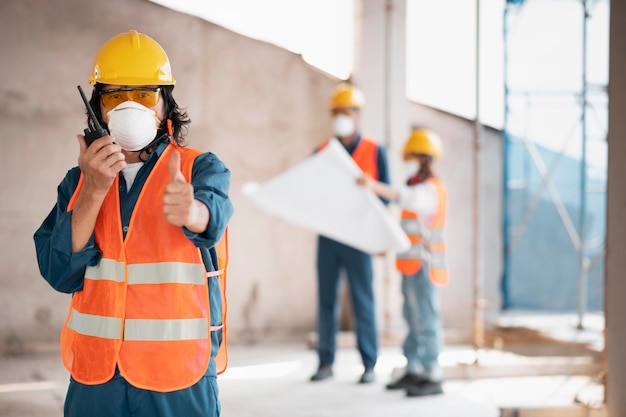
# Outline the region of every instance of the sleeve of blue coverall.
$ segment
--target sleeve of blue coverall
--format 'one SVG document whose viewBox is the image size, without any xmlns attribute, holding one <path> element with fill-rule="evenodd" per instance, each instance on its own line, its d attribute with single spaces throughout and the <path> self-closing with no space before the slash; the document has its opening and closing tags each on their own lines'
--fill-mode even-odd
<svg viewBox="0 0 626 417">
<path fill-rule="evenodd" d="M 230 181 L 230 172 L 225 166 L 214 154 L 206 153 L 197 157 L 192 168 L 192 182 L 195 198 L 204 203 L 209 211 L 209 222 L 205 233 L 197 234 L 183 228 L 185 235 L 198 247 L 202 248 L 203 256 L 207 270 L 218 270 L 217 259 L 214 249 L 208 249 L 215 245 L 222 236 L 233 213 L 232 203 L 228 196 Z M 208 279 L 211 314 L 211 325 L 222 325 L 222 302 L 218 279 Z M 214 356 L 222 342 L 222 330 L 211 333 L 212 345 L 212 355 Z M 212 359 L 206 374 L 215 375 L 215 361 Z"/>
<path fill-rule="evenodd" d="M 378 181 L 382 182 L 386 184 L 390 184 L 390 180 L 388 166 L 388 161 L 386 151 L 384 147 L 378 145 L 377 159 L 378 177 Z M 389 202 L 389 200 L 381 197 L 380 198 L 382 202 L 387 205 Z"/>
<path fill-rule="evenodd" d="M 67 207 L 77 185 L 80 174 L 78 167 L 69 171 L 57 190 L 57 202 L 34 235 L 35 245 L 39 269 L 42 276 L 55 290 L 65 293 L 72 293 L 82 289 L 86 265 L 96 265 L 101 257 L 101 253 L 94 243 L 93 234 L 83 250 L 73 253 L 71 249 L 71 220 L 72 212 L 67 212 Z"/>
<path fill-rule="evenodd" d="M 228 194 L 230 183 L 230 172 L 223 163 L 213 153 L 206 153 L 197 157 L 192 168 L 192 184 L 194 188 L 194 194 L 195 198 L 205 204 L 209 211 L 209 221 L 207 229 L 204 233 L 197 234 L 183 228 L 185 235 L 198 247 L 212 247 L 220 240 L 233 213 L 233 207 Z"/>
<path fill-rule="evenodd" d="M 378 181 L 388 184 L 390 183 L 388 167 L 388 161 L 386 151 L 384 147 L 380 146 L 378 148 L 377 157 Z"/>
</svg>

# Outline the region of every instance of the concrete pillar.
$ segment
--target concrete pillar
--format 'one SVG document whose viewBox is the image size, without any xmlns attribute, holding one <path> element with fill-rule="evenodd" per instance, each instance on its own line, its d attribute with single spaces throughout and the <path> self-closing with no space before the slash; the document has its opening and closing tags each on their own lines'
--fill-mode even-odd
<svg viewBox="0 0 626 417">
<path fill-rule="evenodd" d="M 406 0 L 355 0 L 355 59 L 352 80 L 364 93 L 366 101 L 362 116 L 362 132 L 371 136 L 387 148 L 392 183 L 398 183 L 401 179 L 400 151 L 410 131 L 406 93 Z M 400 331 L 403 321 L 398 307 L 401 302 L 399 298 L 400 275 L 394 269 L 394 253 L 388 253 L 386 257 L 376 257 L 374 262 L 377 315 L 383 340 L 394 340 Z"/>
<path fill-rule="evenodd" d="M 608 187 L 607 198 L 607 244 L 605 288 L 606 345 L 606 394 L 608 417 L 626 417 L 626 356 L 624 352 L 626 345 L 626 328 L 623 321 L 626 316 L 626 281 L 624 277 L 626 270 L 626 258 L 623 253 L 626 248 L 626 228 L 624 222 L 626 218 L 626 189 L 622 181 L 626 176 L 626 139 L 626 71 L 626 1 L 610 1 L 610 49 L 609 82 Z"/>
<path fill-rule="evenodd" d="M 406 34 L 406 0 L 355 0 L 355 62 L 352 80 L 365 94 L 367 105 L 363 112 L 363 131 L 372 136 L 387 147 L 392 158 L 396 158 L 399 150 L 408 135 L 410 127 L 407 117 L 408 101 L 406 97 L 406 60 L 405 56 Z"/>
</svg>

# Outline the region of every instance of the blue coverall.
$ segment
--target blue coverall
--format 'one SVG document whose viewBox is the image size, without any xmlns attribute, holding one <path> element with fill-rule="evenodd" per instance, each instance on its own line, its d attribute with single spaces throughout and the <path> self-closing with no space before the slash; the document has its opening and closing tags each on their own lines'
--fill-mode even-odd
<svg viewBox="0 0 626 417">
<path fill-rule="evenodd" d="M 118 369 L 111 381 L 98 385 L 84 385 L 71 378 L 65 402 L 64 415 L 68 417 L 139 417 L 220 416 L 215 356 L 222 338 L 221 331 L 211 332 L 212 357 L 204 377 L 196 384 L 186 389 L 164 393 L 141 389 L 132 386 L 121 376 Z M 86 265 L 95 266 L 102 256 L 92 237 L 82 251 L 71 253 L 71 212 L 66 211 L 70 199 L 75 191 L 80 175 L 80 169 L 75 167 L 68 171 L 58 188 L 57 202 L 34 236 L 39 268 L 42 275 L 55 290 L 65 293 L 73 293 L 82 289 Z M 228 195 L 231 173 L 213 153 L 204 153 L 196 158 L 192 170 L 192 182 L 195 197 L 208 207 L 210 214 L 207 230 L 200 235 L 183 228 L 184 233 L 200 250 L 207 271 L 217 271 L 217 255 L 213 247 L 223 234 L 234 210 Z M 123 230 L 125 237 L 136 201 L 149 174 L 168 143 L 161 142 L 138 172 L 129 191 L 126 186 L 124 176 L 120 173 L 119 183 L 120 207 Z M 221 325 L 221 298 L 218 280 L 209 278 L 209 294 L 211 310 L 211 325 Z"/>
<path fill-rule="evenodd" d="M 363 364 L 366 369 L 373 369 L 377 359 L 378 342 L 373 287 L 373 279 L 372 258 L 370 254 L 323 236 L 319 236 L 317 252 L 318 308 L 318 337 L 317 348 L 320 367 L 334 364 L 336 345 L 336 330 L 339 310 L 338 293 L 340 272 L 342 268 L 346 271 L 348 282 L 357 338 L 357 346 L 361 356 Z M 378 146 L 377 155 L 378 181 L 389 184 L 388 166 L 386 153 L 384 147 Z M 356 139 L 348 146 L 344 148 L 352 155 L 362 137 L 358 133 Z"/>
</svg>

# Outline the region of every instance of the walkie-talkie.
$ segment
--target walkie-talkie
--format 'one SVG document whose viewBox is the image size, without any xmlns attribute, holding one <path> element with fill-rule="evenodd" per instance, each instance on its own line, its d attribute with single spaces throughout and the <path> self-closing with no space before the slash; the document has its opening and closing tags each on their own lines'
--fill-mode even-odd
<svg viewBox="0 0 626 417">
<path fill-rule="evenodd" d="M 84 129 L 84 135 L 87 146 L 89 146 L 92 142 L 101 137 L 109 135 L 109 132 L 100 125 L 89 102 L 86 97 L 80 85 L 77 87 L 86 106 L 89 116 L 90 121 L 88 124 L 88 128 Z"/>
</svg>

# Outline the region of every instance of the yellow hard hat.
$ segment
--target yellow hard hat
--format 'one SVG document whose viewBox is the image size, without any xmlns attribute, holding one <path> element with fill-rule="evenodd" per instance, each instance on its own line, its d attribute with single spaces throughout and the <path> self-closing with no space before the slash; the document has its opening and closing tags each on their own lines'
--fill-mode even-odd
<svg viewBox="0 0 626 417">
<path fill-rule="evenodd" d="M 365 104 L 365 98 L 361 91 L 349 83 L 340 83 L 337 87 L 331 98 L 329 106 L 330 108 L 349 107 L 361 109 Z"/>
<path fill-rule="evenodd" d="M 439 158 L 443 152 L 443 147 L 442 142 L 439 136 L 431 130 L 423 128 L 419 128 L 413 130 L 404 147 L 403 154 L 405 157 L 409 154 L 421 154 L 428 155 L 434 158 Z"/>
<path fill-rule="evenodd" d="M 175 85 L 175 80 L 172 75 L 170 63 L 165 51 L 155 40 L 144 34 L 132 30 L 113 37 L 102 46 L 94 59 L 93 68 L 89 81 L 92 85 L 96 83 L 124 85 Z"/>
</svg>

